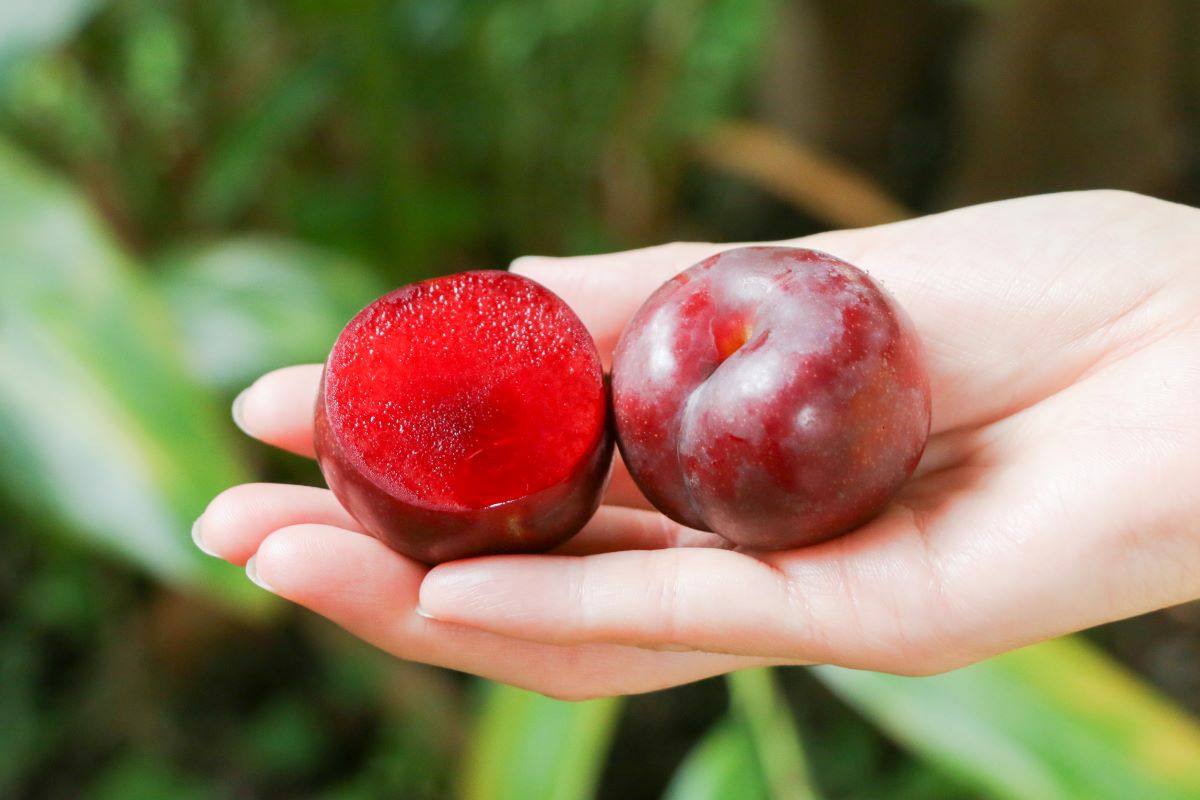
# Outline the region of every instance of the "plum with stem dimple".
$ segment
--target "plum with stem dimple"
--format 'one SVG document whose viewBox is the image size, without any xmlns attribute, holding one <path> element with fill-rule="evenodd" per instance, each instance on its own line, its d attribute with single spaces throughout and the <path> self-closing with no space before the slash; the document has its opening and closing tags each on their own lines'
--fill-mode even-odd
<svg viewBox="0 0 1200 800">
<path fill-rule="evenodd" d="M 680 273 L 654 292 L 625 328 L 613 357 L 612 392 L 619 448 L 635 482 L 654 505 L 678 523 L 718 533 L 738 545 L 758 549 L 780 549 L 816 543 L 853 529 L 877 514 L 916 468 L 930 429 L 930 390 L 920 342 L 906 314 L 868 274 L 831 255 L 799 247 L 743 247 L 720 253 Z"/>
<path fill-rule="evenodd" d="M 332 349 L 321 380 L 315 414 L 315 444 L 319 465 L 333 493 L 363 527 L 395 550 L 428 563 L 493 553 L 528 552 L 550 549 L 576 533 L 596 510 L 609 470 L 613 447 L 601 362 L 594 343 L 583 324 L 558 296 L 527 278 L 500 271 L 477 271 L 439 278 L 403 287 L 371 303 L 346 326 Z"/>
</svg>

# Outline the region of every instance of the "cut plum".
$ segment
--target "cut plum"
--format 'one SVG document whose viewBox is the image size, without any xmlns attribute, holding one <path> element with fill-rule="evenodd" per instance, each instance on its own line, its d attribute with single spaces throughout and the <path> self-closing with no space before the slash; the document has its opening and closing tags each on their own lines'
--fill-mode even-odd
<svg viewBox="0 0 1200 800">
<path fill-rule="evenodd" d="M 333 347 L 324 372 L 316 410 L 315 438 L 319 464 L 332 490 L 363 527 L 399 552 L 428 563 L 490 553 L 539 551 L 553 547 L 576 533 L 594 512 L 610 467 L 612 447 L 601 361 L 588 331 L 563 301 L 538 283 L 507 272 L 479 271 L 438 278 L 403 287 L 373 302 L 348 324 Z"/>
</svg>

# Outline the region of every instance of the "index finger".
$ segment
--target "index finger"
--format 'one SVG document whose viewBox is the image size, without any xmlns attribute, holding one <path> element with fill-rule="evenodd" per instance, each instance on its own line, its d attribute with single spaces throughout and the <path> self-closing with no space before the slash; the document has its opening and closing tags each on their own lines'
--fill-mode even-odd
<svg viewBox="0 0 1200 800">
<path fill-rule="evenodd" d="M 890 292 L 911 318 L 924 345 L 933 398 L 933 434 L 987 424 L 1017 413 L 1051 396 L 1131 344 L 1151 340 L 1164 318 L 1180 318 L 1176 292 L 1163 290 L 1194 270 L 1186 255 L 1196 250 L 1196 209 L 1121 192 L 1095 191 L 1020 198 L 979 205 L 869 228 L 825 232 L 776 244 L 820 249 L 861 267 Z M 715 253 L 739 246 L 734 244 L 675 244 L 601 256 L 521 259 L 512 267 L 558 293 L 579 315 L 597 340 L 602 356 L 609 356 L 626 322 L 663 281 Z"/>
</svg>

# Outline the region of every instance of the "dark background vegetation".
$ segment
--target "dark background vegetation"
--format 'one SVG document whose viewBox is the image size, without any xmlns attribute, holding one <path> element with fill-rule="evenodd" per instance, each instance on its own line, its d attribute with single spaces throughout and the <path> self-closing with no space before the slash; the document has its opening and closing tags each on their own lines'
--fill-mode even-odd
<svg viewBox="0 0 1200 800">
<path fill-rule="evenodd" d="M 802 782 L 778 779 L 795 753 L 772 752 L 770 731 L 796 723 L 816 790 L 828 798 L 1200 797 L 1200 638 L 1200 610 L 1190 605 L 1107 627 L 1073 639 L 928 682 L 795 669 L 740 685 L 718 679 L 625 701 L 567 706 L 380 655 L 310 614 L 281 606 L 191 550 L 187 528 L 213 492 L 244 479 L 320 482 L 312 465 L 238 439 L 221 409 L 259 372 L 293 362 L 321 360 L 341 324 L 370 297 L 401 283 L 456 270 L 503 266 L 520 253 L 577 254 L 683 239 L 774 239 L 1042 191 L 1115 186 L 1200 205 L 1200 4 L 1186 0 L 996 0 L 989 2 L 854 0 L 344 0 L 5 0 L 0 13 L 0 604 L 0 798 L 221 798 L 662 797 L 810 797 Z"/>
</svg>

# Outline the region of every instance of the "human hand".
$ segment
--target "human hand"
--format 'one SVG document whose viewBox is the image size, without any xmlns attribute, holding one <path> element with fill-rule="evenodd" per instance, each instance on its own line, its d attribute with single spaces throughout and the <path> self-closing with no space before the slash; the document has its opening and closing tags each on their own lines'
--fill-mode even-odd
<svg viewBox="0 0 1200 800">
<path fill-rule="evenodd" d="M 869 271 L 906 307 L 926 345 L 933 391 L 932 436 L 918 472 L 881 516 L 845 537 L 794 551 L 757 553 L 720 548 L 719 538 L 680 527 L 650 509 L 619 464 L 601 510 L 581 534 L 552 555 L 496 556 L 425 568 L 366 536 L 326 490 L 254 483 L 220 494 L 197 523 L 198 541 L 218 556 L 244 564 L 258 581 L 398 656 L 464 670 L 561 697 L 575 698 L 653 690 L 748 666 L 821 662 L 907 674 L 942 672 L 1034 641 L 1200 597 L 1200 211 L 1114 191 L 1034 197 L 981 206 L 876 228 L 828 233 L 792 242 L 830 252 Z M 581 315 L 606 356 L 640 302 L 666 278 L 727 245 L 677 244 L 605 256 L 521 260 L 512 268 L 556 290 Z M 311 419 L 319 365 L 271 372 L 248 390 L 238 403 L 240 425 L 265 442 L 311 456 Z"/>
</svg>

